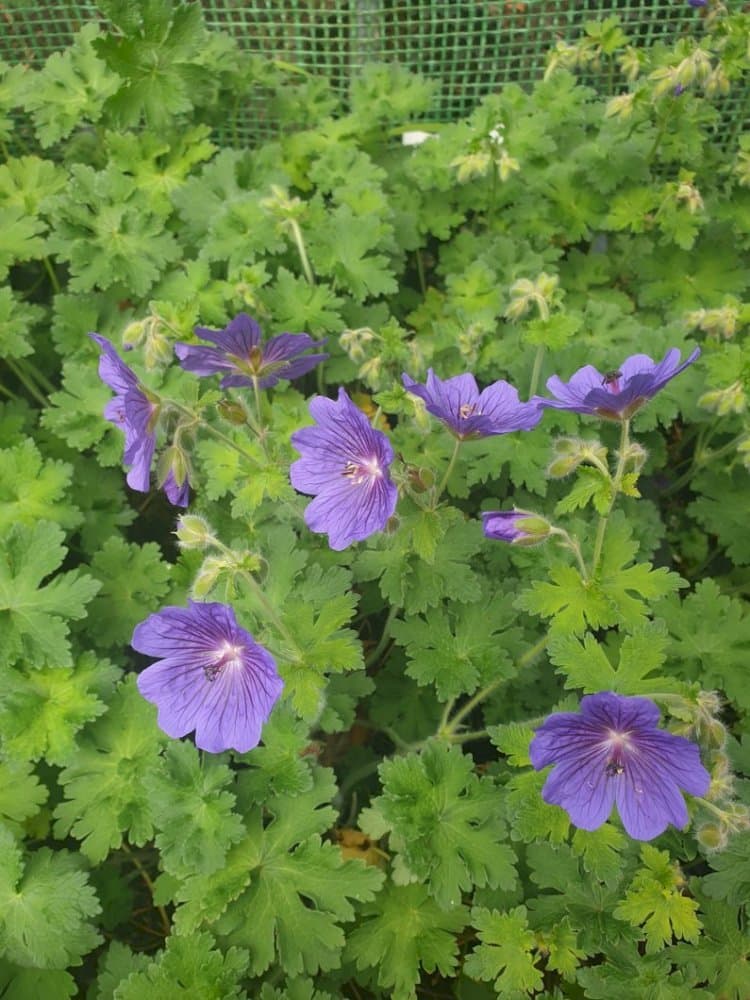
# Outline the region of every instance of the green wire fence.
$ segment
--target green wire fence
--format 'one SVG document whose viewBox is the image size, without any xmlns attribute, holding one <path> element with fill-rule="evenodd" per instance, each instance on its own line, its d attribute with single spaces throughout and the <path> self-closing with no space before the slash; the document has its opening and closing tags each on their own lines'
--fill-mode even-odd
<svg viewBox="0 0 750 1000">
<path fill-rule="evenodd" d="M 696 31 L 706 10 L 692 8 L 686 0 L 477 0 L 462 3 L 454 0 L 271 0 L 203 0 L 206 26 L 233 34 L 243 48 L 326 76 L 336 91 L 345 93 L 350 79 L 364 63 L 394 60 L 438 83 L 429 117 L 437 121 L 452 121 L 470 112 L 484 95 L 511 81 L 527 87 L 543 74 L 547 52 L 559 40 L 572 41 L 579 36 L 586 21 L 617 13 L 634 44 L 647 45 L 657 40 L 672 42 L 683 32 Z M 49 54 L 66 46 L 81 25 L 100 16 L 95 3 L 54 0 L 0 0 L 0 58 L 39 66 Z M 735 135 L 746 118 L 750 104 L 750 88 L 735 87 L 722 110 Z M 252 138 L 252 123 L 242 121 L 239 132 Z M 255 129 L 267 133 L 267 125 Z"/>
</svg>

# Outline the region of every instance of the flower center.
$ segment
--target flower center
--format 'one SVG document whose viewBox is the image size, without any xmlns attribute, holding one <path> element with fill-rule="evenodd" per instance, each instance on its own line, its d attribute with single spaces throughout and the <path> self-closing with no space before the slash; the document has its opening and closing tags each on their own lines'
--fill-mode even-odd
<svg viewBox="0 0 750 1000">
<path fill-rule="evenodd" d="M 353 485 L 359 485 L 367 481 L 372 482 L 383 477 L 383 471 L 377 458 L 373 456 L 367 459 L 356 461 L 347 461 L 341 474 L 346 478 L 349 478 Z"/>
<path fill-rule="evenodd" d="M 608 754 L 605 767 L 606 778 L 617 777 L 625 772 L 625 758 L 628 751 L 632 750 L 633 746 L 628 732 L 623 733 L 612 730 L 608 730 L 605 744 Z"/>
<path fill-rule="evenodd" d="M 458 412 L 459 419 L 467 419 L 474 415 L 481 416 L 481 411 L 478 411 L 476 404 L 465 403 L 460 405 Z"/>
<path fill-rule="evenodd" d="M 203 668 L 205 677 L 209 682 L 213 682 L 218 676 L 224 667 L 236 667 L 241 665 L 241 655 L 244 649 L 243 645 L 235 645 L 225 641 L 216 651 L 216 658 L 214 662 Z"/>
<path fill-rule="evenodd" d="M 613 370 L 605 373 L 602 379 L 602 385 L 606 387 L 611 392 L 616 394 L 620 392 L 620 380 L 622 377 L 622 372 L 617 370 Z"/>
</svg>

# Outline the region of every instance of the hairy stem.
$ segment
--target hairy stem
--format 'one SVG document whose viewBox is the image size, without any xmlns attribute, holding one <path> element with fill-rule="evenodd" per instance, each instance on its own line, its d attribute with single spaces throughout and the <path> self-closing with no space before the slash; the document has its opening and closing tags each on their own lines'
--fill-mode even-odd
<svg viewBox="0 0 750 1000">
<path fill-rule="evenodd" d="M 462 442 L 460 438 L 456 438 L 453 451 L 446 471 L 438 487 L 435 497 L 435 502 L 436 506 L 446 487 L 455 466 L 459 451 Z"/>
<path fill-rule="evenodd" d="M 153 900 L 154 892 L 154 884 L 148 872 L 137 856 L 123 840 L 122 846 L 122 850 L 126 853 L 141 877 L 144 883 L 148 888 Z M 160 905 L 154 904 L 160 918 L 165 937 L 169 936 L 170 932 L 170 922 L 164 907 Z"/>
<path fill-rule="evenodd" d="M 400 609 L 398 605 L 392 605 L 389 609 L 387 617 L 384 623 L 380 638 L 373 650 L 369 653 L 365 661 L 365 666 L 370 667 L 378 661 L 386 648 L 390 640 L 390 629 L 393 622 Z"/>
<path fill-rule="evenodd" d="M 311 286 L 315 286 L 315 279 L 311 265 L 308 257 L 304 240 L 299 224 L 294 220 L 290 220 L 289 223 L 292 236 L 298 251 L 302 268 L 306 279 Z"/>
<path fill-rule="evenodd" d="M 624 476 L 627 458 L 627 451 L 629 440 L 629 420 L 623 420 L 621 426 L 621 432 L 616 471 L 612 481 L 612 493 L 608 510 L 599 520 L 591 566 L 590 578 L 594 577 L 599 566 L 608 522 L 616 502 Z"/>
<path fill-rule="evenodd" d="M 498 677 L 473 695 L 448 723 L 441 726 L 436 735 L 443 738 L 451 738 L 465 718 L 480 704 L 489 697 L 501 686 L 507 682 L 507 677 Z M 519 668 L 526 666 L 536 658 L 546 646 L 549 637 L 545 635 L 519 658 L 518 663 Z"/>
<path fill-rule="evenodd" d="M 532 371 L 529 393 L 529 398 L 533 397 L 537 390 L 542 367 L 545 355 L 545 346 L 540 344 L 537 348 Z"/>
</svg>

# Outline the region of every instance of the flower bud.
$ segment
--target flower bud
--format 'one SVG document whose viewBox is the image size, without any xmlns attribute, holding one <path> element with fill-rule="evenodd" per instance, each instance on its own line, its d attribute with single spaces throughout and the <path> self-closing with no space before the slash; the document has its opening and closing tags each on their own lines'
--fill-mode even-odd
<svg viewBox="0 0 750 1000">
<path fill-rule="evenodd" d="M 704 823 L 696 832 L 696 839 L 706 852 L 712 852 L 721 850 L 726 846 L 728 839 L 725 829 L 717 823 Z"/>
<path fill-rule="evenodd" d="M 247 421 L 245 410 L 239 403 L 233 402 L 227 399 L 224 399 L 217 403 L 217 410 L 222 417 L 229 422 L 238 426 L 246 423 Z"/>
<path fill-rule="evenodd" d="M 606 462 L 607 450 L 597 439 L 587 441 L 577 438 L 562 437 L 555 440 L 553 445 L 554 457 L 547 470 L 549 476 L 553 478 L 562 478 L 568 475 L 584 462 L 588 461 L 594 464 Z"/>
<path fill-rule="evenodd" d="M 123 332 L 122 341 L 123 350 L 130 350 L 140 344 L 145 335 L 146 320 L 137 320 L 128 324 Z"/>
<path fill-rule="evenodd" d="M 216 542 L 211 529 L 205 518 L 195 515 L 183 515 L 178 518 L 175 534 L 181 549 L 204 549 Z"/>
<path fill-rule="evenodd" d="M 714 389 L 703 394 L 698 401 L 699 406 L 714 412 L 720 416 L 724 416 L 733 413 L 742 413 L 746 409 L 747 399 L 741 382 L 737 381 L 722 389 Z"/>
<path fill-rule="evenodd" d="M 551 525 L 542 517 L 533 513 L 516 509 L 509 511 L 488 511 L 482 513 L 483 529 L 486 537 L 521 546 L 531 546 L 539 544 L 547 539 L 551 532 Z"/>
<path fill-rule="evenodd" d="M 222 573 L 231 569 L 224 557 L 208 556 L 203 563 L 195 578 L 191 591 L 192 597 L 198 600 L 203 600 L 213 589 Z"/>
</svg>

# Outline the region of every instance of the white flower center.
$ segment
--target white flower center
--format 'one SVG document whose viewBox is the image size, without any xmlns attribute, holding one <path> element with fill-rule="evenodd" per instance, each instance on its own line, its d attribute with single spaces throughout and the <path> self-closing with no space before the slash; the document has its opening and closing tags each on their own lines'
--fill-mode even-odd
<svg viewBox="0 0 750 1000">
<path fill-rule="evenodd" d="M 345 465 L 342 474 L 345 477 L 350 479 L 352 485 L 360 485 L 366 481 L 371 483 L 383 477 L 383 471 L 376 456 L 371 457 L 357 461 L 348 461 Z"/>
<path fill-rule="evenodd" d="M 214 681 L 222 670 L 226 668 L 236 669 L 242 666 L 242 653 L 245 648 L 241 645 L 235 645 L 226 640 L 216 649 L 214 662 L 204 667 L 204 672 L 205 676 L 208 681 Z"/>
</svg>

